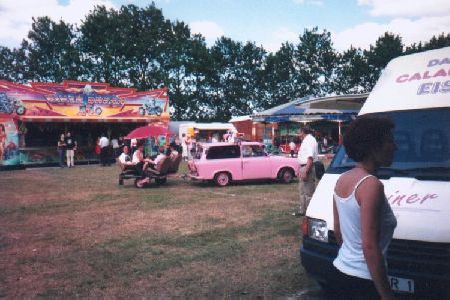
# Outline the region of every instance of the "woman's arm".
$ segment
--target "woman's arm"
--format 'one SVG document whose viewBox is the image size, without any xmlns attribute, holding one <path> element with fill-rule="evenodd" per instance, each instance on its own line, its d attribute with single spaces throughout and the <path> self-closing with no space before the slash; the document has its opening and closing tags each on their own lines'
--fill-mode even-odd
<svg viewBox="0 0 450 300">
<path fill-rule="evenodd" d="M 334 232 L 337 243 L 340 247 L 342 244 L 342 237 L 340 227 L 340 223 L 339 216 L 336 205 L 336 204 L 333 198 L 333 208 L 334 226 Z"/>
<path fill-rule="evenodd" d="M 144 162 L 152 164 L 156 164 L 155 163 L 152 159 L 148 158 L 144 158 Z"/>
<path fill-rule="evenodd" d="M 382 184 L 378 179 L 371 177 L 364 181 L 357 190 L 356 197 L 360 205 L 361 213 L 362 246 L 365 259 L 373 281 L 376 288 L 382 299 L 394 299 L 394 296 L 389 284 L 383 256 L 379 247 L 380 223 L 380 215 L 381 209 L 384 199 L 384 189 Z"/>
</svg>

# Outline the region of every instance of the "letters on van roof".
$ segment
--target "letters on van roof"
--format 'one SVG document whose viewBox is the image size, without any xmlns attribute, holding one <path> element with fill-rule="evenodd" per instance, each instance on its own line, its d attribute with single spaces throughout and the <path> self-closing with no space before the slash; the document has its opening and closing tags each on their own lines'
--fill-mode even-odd
<svg viewBox="0 0 450 300">
<path fill-rule="evenodd" d="M 450 106 L 450 47 L 443 48 L 405 56 L 402 56 L 392 60 L 386 67 L 382 73 L 379 80 L 366 101 L 359 114 L 363 114 L 379 112 L 448 107 Z"/>
</svg>

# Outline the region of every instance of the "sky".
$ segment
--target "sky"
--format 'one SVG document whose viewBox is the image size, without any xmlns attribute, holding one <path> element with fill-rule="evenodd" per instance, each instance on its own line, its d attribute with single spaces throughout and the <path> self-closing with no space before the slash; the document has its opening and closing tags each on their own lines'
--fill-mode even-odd
<svg viewBox="0 0 450 300">
<path fill-rule="evenodd" d="M 173 21 L 178 20 L 187 23 L 193 33 L 201 33 L 210 47 L 218 38 L 224 36 L 243 42 L 251 41 L 269 51 L 276 52 L 285 41 L 297 43 L 299 36 L 306 30 L 316 26 L 321 30 L 325 29 L 330 32 L 334 47 L 341 52 L 352 46 L 366 49 L 387 31 L 400 35 L 405 45 L 429 40 L 433 35 L 446 34 L 450 33 L 450 0 L 154 0 L 156 6 L 162 10 L 164 17 Z M 0 46 L 18 47 L 31 28 L 32 17 L 48 16 L 55 21 L 63 20 L 68 23 L 80 25 L 85 16 L 97 5 L 103 5 L 109 8 L 118 8 L 122 5 L 134 4 L 143 8 L 151 4 L 152 0 L 0 0 Z"/>
</svg>

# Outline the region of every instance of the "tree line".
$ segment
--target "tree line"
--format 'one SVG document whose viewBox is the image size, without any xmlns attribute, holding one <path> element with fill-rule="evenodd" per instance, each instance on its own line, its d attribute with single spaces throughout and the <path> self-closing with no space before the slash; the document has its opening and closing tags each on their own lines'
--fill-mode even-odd
<svg viewBox="0 0 450 300">
<path fill-rule="evenodd" d="M 400 36 L 387 32 L 366 50 L 352 47 L 346 51 L 338 52 L 333 47 L 330 32 L 316 28 L 304 30 L 296 43 L 284 42 L 277 52 L 272 53 L 252 42 L 241 43 L 226 37 L 218 38 L 212 47 L 207 46 L 204 37 L 198 34 L 192 34 L 188 25 L 181 21 L 172 21 L 164 17 L 162 11 L 153 4 L 143 8 L 132 5 L 123 6 L 119 9 L 107 9 L 103 6 L 96 6 L 77 27 L 62 20 L 56 22 L 47 17 L 33 18 L 32 28 L 19 47 L 12 49 L 0 45 L 0 78 L 21 83 L 30 81 L 51 82 L 60 82 L 67 79 L 87 81 L 106 82 L 119 87 L 134 87 L 141 91 L 168 86 L 171 103 L 174 109 L 172 120 L 227 121 L 233 116 L 250 114 L 309 95 L 322 96 L 329 94 L 346 94 L 367 92 L 372 89 L 381 71 L 392 58 L 406 54 L 450 46 L 450 33 L 434 36 L 427 42 L 405 46 Z"/>
</svg>

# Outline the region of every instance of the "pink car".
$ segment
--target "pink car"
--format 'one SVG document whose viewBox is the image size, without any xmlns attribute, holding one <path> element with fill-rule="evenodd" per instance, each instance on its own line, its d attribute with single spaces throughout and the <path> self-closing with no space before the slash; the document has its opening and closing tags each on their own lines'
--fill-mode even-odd
<svg viewBox="0 0 450 300">
<path fill-rule="evenodd" d="M 213 180 L 218 186 L 226 186 L 232 181 L 259 179 L 277 179 L 282 182 L 286 183 L 290 183 L 297 174 L 298 170 L 298 164 L 297 159 L 279 156 L 273 156 L 266 153 L 262 143 L 254 142 L 243 142 L 239 144 L 223 143 L 205 143 L 197 145 L 197 150 L 193 160 L 189 162 L 190 178 L 196 180 Z"/>
</svg>

